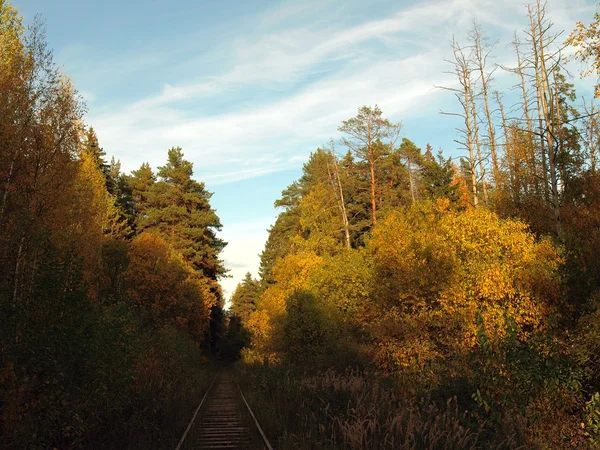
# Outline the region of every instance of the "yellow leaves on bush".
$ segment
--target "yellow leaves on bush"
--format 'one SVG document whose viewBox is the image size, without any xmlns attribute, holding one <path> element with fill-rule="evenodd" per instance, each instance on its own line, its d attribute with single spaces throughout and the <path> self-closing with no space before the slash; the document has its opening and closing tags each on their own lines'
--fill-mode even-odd
<svg viewBox="0 0 600 450">
<path fill-rule="evenodd" d="M 186 328 L 194 335 L 200 337 L 208 325 L 210 308 L 216 301 L 214 294 L 210 290 L 210 284 L 205 280 L 197 278 L 192 268 L 186 263 L 181 255 L 176 252 L 159 236 L 149 233 L 142 233 L 131 243 L 129 255 L 131 261 L 125 274 L 126 296 L 149 312 L 150 321 L 156 326 L 171 324 Z"/>
<path fill-rule="evenodd" d="M 484 209 L 475 209 L 462 214 L 448 215 L 442 222 L 442 232 L 453 245 L 453 249 L 458 259 L 455 269 L 458 285 L 462 287 L 462 302 L 472 303 L 473 313 L 477 310 L 481 310 L 487 326 L 499 332 L 505 325 L 501 317 L 508 312 L 520 326 L 537 327 L 548 313 L 559 288 L 557 273 L 558 265 L 561 260 L 558 251 L 547 241 L 536 242 L 534 237 L 523 223 L 509 219 L 501 220 L 494 214 Z M 545 285 L 545 292 L 540 292 L 539 285 Z"/>
<path fill-rule="evenodd" d="M 297 253 L 290 253 L 277 262 L 273 270 L 273 274 L 276 284 L 268 287 L 262 295 L 256 309 L 250 316 L 247 326 L 253 337 L 252 341 L 254 348 L 263 352 L 264 355 L 274 355 L 280 348 L 287 299 L 295 292 L 307 289 L 310 283 L 310 274 L 321 263 L 322 258 L 312 251 L 301 251 Z"/>
<path fill-rule="evenodd" d="M 279 288 L 289 295 L 298 290 L 306 289 L 309 284 L 310 275 L 311 271 L 320 265 L 323 259 L 315 253 L 311 251 L 303 251 L 296 253 L 291 253 L 279 260 L 273 270 L 273 276 Z"/>
<path fill-rule="evenodd" d="M 369 306 L 370 291 L 372 270 L 372 260 L 366 250 L 362 249 L 345 250 L 333 256 L 324 258 L 322 263 L 312 271 L 310 283 L 311 290 L 318 292 L 320 300 L 330 314 L 337 314 L 343 322 L 355 324 L 364 328 L 372 316 Z"/>
<path fill-rule="evenodd" d="M 446 211 L 438 205 L 418 204 L 412 208 L 393 214 L 376 228 L 369 243 L 375 261 L 373 291 L 377 304 L 386 305 L 374 330 L 383 352 L 378 358 L 381 362 L 388 361 L 393 340 L 397 346 L 392 353 L 400 367 L 407 361 L 422 361 L 437 358 L 442 348 L 446 357 L 459 362 L 476 343 L 476 315 L 480 313 L 485 326 L 491 335 L 501 338 L 506 331 L 509 318 L 514 320 L 519 327 L 518 333 L 524 338 L 539 327 L 550 312 L 559 288 L 557 271 L 561 258 L 556 248 L 548 241 L 537 242 L 524 223 L 512 220 L 501 220 L 494 214 L 484 209 L 472 209 L 459 213 Z M 418 341 L 435 342 L 435 346 L 407 345 Z M 410 325 L 419 322 L 418 328 Z"/>
<path fill-rule="evenodd" d="M 406 213 L 394 212 L 374 230 L 368 246 L 374 257 L 375 265 L 374 295 L 382 302 L 390 306 L 400 305 L 407 311 L 417 308 L 424 307 L 426 303 L 433 302 L 439 291 L 452 282 L 454 256 L 447 241 L 438 229 L 441 215 L 446 214 L 443 210 L 443 205 L 437 205 L 426 208 L 416 207 Z"/>
</svg>

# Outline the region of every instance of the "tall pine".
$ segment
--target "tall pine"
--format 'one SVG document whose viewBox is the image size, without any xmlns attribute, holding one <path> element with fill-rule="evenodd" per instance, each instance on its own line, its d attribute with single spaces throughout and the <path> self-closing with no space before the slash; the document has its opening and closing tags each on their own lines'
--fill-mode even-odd
<svg viewBox="0 0 600 450">
<path fill-rule="evenodd" d="M 173 147 L 168 152 L 168 160 L 166 164 L 158 168 L 159 181 L 152 183 L 151 171 L 143 167 L 137 173 L 141 185 L 133 187 L 133 196 L 148 202 L 137 215 L 137 231 L 147 230 L 160 235 L 204 276 L 216 280 L 226 273 L 219 255 L 226 243 L 215 235 L 222 227 L 218 217 L 209 202 L 212 194 L 205 189 L 205 184 L 192 179 L 193 171 L 193 164 L 185 159 L 181 147 Z"/>
</svg>

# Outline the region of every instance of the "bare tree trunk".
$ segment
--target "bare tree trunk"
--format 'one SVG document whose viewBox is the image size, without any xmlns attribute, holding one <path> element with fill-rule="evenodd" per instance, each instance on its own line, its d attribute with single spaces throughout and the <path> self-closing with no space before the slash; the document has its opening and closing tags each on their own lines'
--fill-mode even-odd
<svg viewBox="0 0 600 450">
<path fill-rule="evenodd" d="M 334 146 L 332 141 L 331 146 L 332 148 L 330 153 L 332 157 L 333 165 L 336 176 L 332 176 L 329 168 L 329 164 L 327 165 L 328 175 L 339 207 L 341 212 L 344 229 L 346 248 L 351 249 L 351 243 L 349 229 L 349 222 L 345 205 L 345 201 L 340 176 L 339 166 L 338 164 L 337 157 L 334 151 Z"/>
<path fill-rule="evenodd" d="M 500 112 L 502 129 L 504 136 L 504 145 L 505 149 L 504 152 L 510 167 L 510 160 L 509 155 L 510 149 L 509 132 L 505 113 L 504 106 L 501 100 L 500 94 L 497 90 L 494 93 L 497 104 Z M 511 192 L 514 185 L 514 174 L 512 170 L 509 170 L 508 175 L 509 176 Z M 504 189 L 506 184 L 502 183 L 500 188 Z"/>
<path fill-rule="evenodd" d="M 489 105 L 489 94 L 488 90 L 490 78 L 485 72 L 486 61 L 490 51 L 484 54 L 482 39 L 483 39 L 479 25 L 474 24 L 472 35 L 472 39 L 474 46 L 477 68 L 480 74 L 482 89 L 482 95 L 484 102 L 490 152 L 492 160 L 492 173 L 495 185 L 499 185 L 500 179 L 494 125 L 491 112 Z M 487 196 L 487 189 L 484 188 L 484 196 Z"/>
<path fill-rule="evenodd" d="M 546 145 L 544 124 L 543 101 L 544 96 L 543 85 L 541 78 L 541 70 L 539 49 L 537 28 L 534 17 L 534 13 L 530 5 L 527 5 L 530 22 L 530 33 L 533 55 L 533 62 L 535 74 L 536 98 L 538 117 L 538 131 L 540 143 L 540 150 L 542 166 L 543 192 L 545 198 L 548 198 L 548 166 L 546 158 Z"/>
<path fill-rule="evenodd" d="M 466 71 L 463 73 L 464 87 L 464 104 L 467 145 L 469 153 L 469 160 L 471 171 L 471 179 L 473 198 L 473 206 L 477 208 L 479 201 L 478 196 L 476 163 L 474 151 L 473 134 L 473 123 L 471 115 L 471 104 L 470 73 Z"/>
<path fill-rule="evenodd" d="M 515 38 L 513 44 L 517 58 L 517 66 L 514 71 L 519 77 L 523 103 L 523 110 L 530 142 L 529 161 L 530 169 L 533 176 L 535 193 L 540 194 L 539 184 L 538 165 L 535 154 L 533 125 L 531 115 L 524 70 L 522 57 L 520 51 L 520 43 L 515 34 Z"/>
<path fill-rule="evenodd" d="M 545 49 L 550 42 L 556 38 L 548 38 L 547 33 L 551 26 L 545 20 L 545 6 L 538 0 L 535 13 L 529 5 L 528 10 L 531 26 L 531 33 L 534 55 L 534 59 L 536 63 L 536 82 L 538 94 L 538 105 L 541 105 L 540 124 L 544 123 L 545 127 L 541 126 L 541 142 L 545 141 L 548 154 L 548 163 L 550 174 L 550 202 L 552 206 L 557 234 L 562 236 L 562 225 L 558 184 L 556 161 L 560 143 L 554 141 L 557 134 L 552 113 L 554 108 L 554 96 L 559 96 L 558 92 L 552 92 L 549 79 L 549 71 L 547 70 Z M 554 67 L 560 67 L 560 57 Z M 546 190 L 547 188 L 547 176 L 545 170 Z"/>
<path fill-rule="evenodd" d="M 596 169 L 596 157 L 598 134 L 598 124 L 597 113 L 595 109 L 594 100 L 592 99 L 589 108 L 584 97 L 582 100 L 585 113 L 587 117 L 585 122 L 586 126 L 586 134 L 585 139 L 589 152 L 590 168 L 592 173 L 595 173 Z"/>
<path fill-rule="evenodd" d="M 416 201 L 414 189 L 414 185 L 411 167 L 411 159 L 407 157 L 407 165 L 409 177 L 410 193 L 411 193 L 412 203 L 414 204 Z"/>
<path fill-rule="evenodd" d="M 474 137 L 480 175 L 480 179 L 482 184 L 482 189 L 484 201 L 484 205 L 488 205 L 488 196 L 487 185 L 485 175 L 486 175 L 484 162 L 482 156 L 481 148 L 481 144 L 479 136 L 479 129 L 478 118 L 475 99 L 472 93 L 472 89 L 469 89 L 469 94 L 471 102 L 472 113 L 473 127 Z"/>
<path fill-rule="evenodd" d="M 469 157 L 470 181 L 473 199 L 473 206 L 478 207 L 479 202 L 478 193 L 476 164 L 473 133 L 474 135 L 472 112 L 472 84 L 470 63 L 459 44 L 453 38 L 452 46 L 454 61 L 446 61 L 454 64 L 454 70 L 450 73 L 456 76 L 461 88 L 442 87 L 438 86 L 439 88 L 453 92 L 462 107 L 462 112 L 456 113 L 452 113 L 441 111 L 442 114 L 460 117 L 464 122 L 465 129 L 456 129 L 465 137 L 464 141 L 455 140 L 468 151 Z"/>
</svg>

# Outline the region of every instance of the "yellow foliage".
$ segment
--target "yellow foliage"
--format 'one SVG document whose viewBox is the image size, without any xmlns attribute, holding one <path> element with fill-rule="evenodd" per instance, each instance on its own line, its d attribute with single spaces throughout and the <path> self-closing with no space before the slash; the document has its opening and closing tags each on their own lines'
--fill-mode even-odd
<svg viewBox="0 0 600 450">
<path fill-rule="evenodd" d="M 201 337 L 208 327 L 210 308 L 216 303 L 216 299 L 210 288 L 208 280 L 197 278 L 192 267 L 159 236 L 149 233 L 142 233 L 131 243 L 129 255 L 130 263 L 125 273 L 126 293 L 127 297 L 146 310 L 153 325 L 158 327 L 162 325 L 172 324 L 191 331 L 194 337 Z"/>
<path fill-rule="evenodd" d="M 311 271 L 315 268 L 319 266 L 323 259 L 314 252 L 310 251 L 303 251 L 298 253 L 290 253 L 279 261 L 273 269 L 273 276 L 280 289 L 284 291 L 286 295 L 290 295 L 298 290 L 305 289 L 309 286 L 309 279 Z"/>
<path fill-rule="evenodd" d="M 559 292 L 558 266 L 561 261 L 559 253 L 549 241 L 537 242 L 524 224 L 513 220 L 501 220 L 494 214 L 484 209 L 471 209 L 460 213 L 445 211 L 438 205 L 420 206 L 393 214 L 375 229 L 369 245 L 375 259 L 375 269 L 373 293 L 379 305 L 386 305 L 373 329 L 380 346 L 374 357 L 389 370 L 395 363 L 398 370 L 433 364 L 441 358 L 457 363 L 456 370 L 465 362 L 464 358 L 476 343 L 477 333 L 476 315 L 480 314 L 489 333 L 500 340 L 508 328 L 508 320 L 514 320 L 519 327 L 518 334 L 523 339 L 542 326 Z"/>
<path fill-rule="evenodd" d="M 322 258 L 312 251 L 302 251 L 298 253 L 290 253 L 277 262 L 273 270 L 273 275 L 276 283 L 265 290 L 261 297 L 256 310 L 250 316 L 247 326 L 253 337 L 253 347 L 261 352 L 264 356 L 273 358 L 281 347 L 281 341 L 285 316 L 286 304 L 288 298 L 296 292 L 308 288 L 310 283 L 310 274 L 322 262 Z"/>
<path fill-rule="evenodd" d="M 113 198 L 106 190 L 104 178 L 100 170 L 89 155 L 84 152 L 80 155 L 80 160 L 63 167 L 65 175 L 68 179 L 62 189 L 51 193 L 60 196 L 62 200 L 56 202 L 61 206 L 52 210 L 45 223 L 51 228 L 54 243 L 61 248 L 77 249 L 77 253 L 83 257 L 84 267 L 84 277 L 90 288 L 90 295 L 95 296 L 95 283 L 100 261 L 100 251 L 107 232 L 118 231 L 119 227 L 118 213 Z"/>
<path fill-rule="evenodd" d="M 24 29 L 21 18 L 18 14 L 18 11 L 4 0 L 0 0 L 0 80 L 5 77 L 11 77 L 17 68 L 17 62 L 23 58 L 24 54 L 24 50 L 22 41 Z"/>
</svg>

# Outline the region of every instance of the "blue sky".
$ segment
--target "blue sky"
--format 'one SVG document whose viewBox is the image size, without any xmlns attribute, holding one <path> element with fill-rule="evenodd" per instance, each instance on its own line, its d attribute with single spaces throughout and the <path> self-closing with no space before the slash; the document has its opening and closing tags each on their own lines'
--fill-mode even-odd
<svg viewBox="0 0 600 450">
<path fill-rule="evenodd" d="M 321 0 L 245 1 L 140 0 L 91 2 L 78 0 L 11 0 L 29 24 L 38 12 L 46 20 L 49 46 L 54 49 L 55 60 L 73 80 L 89 106 L 86 121 L 95 128 L 106 154 L 119 158 L 126 173 L 147 161 L 154 167 L 163 164 L 169 147 L 181 145 L 188 160 L 194 161 L 195 177 L 215 193 L 211 201 L 224 225 L 221 236 L 230 243 L 222 255 L 233 276 L 222 283 L 229 294 L 247 271 L 257 275 L 258 261 L 270 226 L 276 215 L 273 204 L 283 188 L 298 177 L 310 152 L 338 135 L 337 128 L 341 121 L 354 116 L 358 106 L 379 104 L 387 118 L 404 123 L 402 135 L 423 148 L 427 142 L 453 156 L 460 155 L 455 143 L 457 122 L 438 111 L 457 109 L 451 94 L 432 88 L 436 85 L 452 85 L 453 79 L 447 73 L 452 35 L 463 42 L 473 19 L 478 20 L 492 41 L 499 40 L 492 63 L 511 65 L 513 57 L 507 45 L 528 24 L 523 0 L 343 1 Z M 549 13 L 557 31 L 566 30 L 565 39 L 577 20 L 589 22 L 596 8 L 592 0 L 549 0 Z M 572 71 L 579 95 L 589 94 L 592 80 L 581 82 L 575 65 Z M 496 71 L 497 88 L 507 92 L 516 80 Z"/>
</svg>

